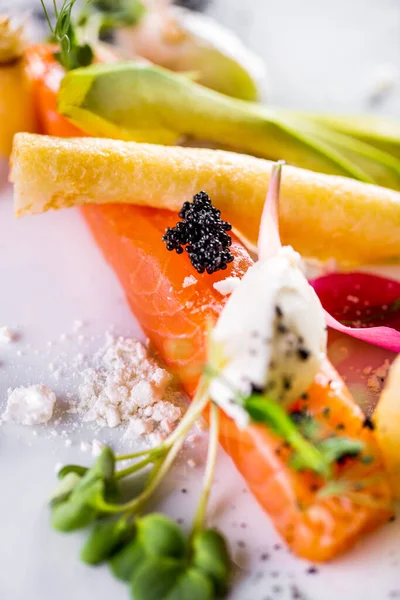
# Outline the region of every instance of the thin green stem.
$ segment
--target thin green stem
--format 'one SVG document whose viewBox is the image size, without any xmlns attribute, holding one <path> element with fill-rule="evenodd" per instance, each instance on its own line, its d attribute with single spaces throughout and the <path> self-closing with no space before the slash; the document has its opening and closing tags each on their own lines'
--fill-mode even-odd
<svg viewBox="0 0 400 600">
<path fill-rule="evenodd" d="M 148 455 L 156 452 L 155 451 L 155 450 L 159 451 L 159 448 L 150 448 L 138 452 L 129 454 L 116 456 L 115 459 L 117 461 L 127 460 L 137 458 Z"/>
<path fill-rule="evenodd" d="M 116 473 L 114 477 L 118 480 L 123 478 L 129 475 L 139 471 L 149 464 L 153 462 L 154 462 L 155 458 L 154 457 L 150 455 L 145 458 L 144 459 L 125 469 L 121 470 Z"/>
<path fill-rule="evenodd" d="M 195 397 L 183 418 L 176 428 L 160 447 L 171 448 L 177 441 L 181 437 L 187 435 L 194 423 L 200 416 L 208 402 L 208 386 L 209 388 L 208 378 L 203 377 L 200 382 Z"/>
<path fill-rule="evenodd" d="M 98 507 L 105 512 L 112 513 L 122 513 L 120 512 L 132 513 L 140 511 L 142 507 L 158 487 L 170 469 L 176 457 L 183 445 L 187 434 L 194 422 L 203 411 L 209 402 L 208 395 L 208 386 L 205 380 L 200 383 L 194 402 L 193 410 L 188 411 L 178 427 L 168 439 L 158 449 L 161 457 L 165 451 L 165 456 L 155 463 L 155 464 L 144 489 L 140 495 L 129 502 L 119 505 L 112 505 L 104 502 Z M 147 464 L 154 461 L 154 456 L 149 456 L 138 463 L 125 470 L 125 474 L 141 469 Z M 179 435 L 175 434 L 179 429 Z M 187 417 L 190 411 L 190 418 Z M 120 471 L 117 475 L 124 472 Z"/>
<path fill-rule="evenodd" d="M 192 529 L 192 536 L 204 527 L 205 516 L 214 477 L 218 448 L 220 422 L 219 407 L 214 403 L 212 402 L 210 412 L 210 425 L 209 442 L 206 467 L 205 470 L 203 488 Z"/>
</svg>

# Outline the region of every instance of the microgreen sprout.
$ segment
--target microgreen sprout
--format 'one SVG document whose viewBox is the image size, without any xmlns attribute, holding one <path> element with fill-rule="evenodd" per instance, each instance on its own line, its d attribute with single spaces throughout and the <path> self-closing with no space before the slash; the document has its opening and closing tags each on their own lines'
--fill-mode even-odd
<svg viewBox="0 0 400 600">
<path fill-rule="evenodd" d="M 93 61 L 94 55 L 92 48 L 84 39 L 84 31 L 74 21 L 72 17 L 72 13 L 76 0 L 63 0 L 60 10 L 57 6 L 57 0 L 53 0 L 53 8 L 56 20 L 54 27 L 47 9 L 44 0 L 40 0 L 51 32 L 55 41 L 59 46 L 59 51 L 55 52 L 55 57 L 66 70 L 69 70 L 90 65 Z"/>
</svg>

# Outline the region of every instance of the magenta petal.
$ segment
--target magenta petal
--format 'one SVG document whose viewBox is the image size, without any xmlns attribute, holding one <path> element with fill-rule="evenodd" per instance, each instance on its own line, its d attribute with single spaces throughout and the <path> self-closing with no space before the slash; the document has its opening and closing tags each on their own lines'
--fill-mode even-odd
<svg viewBox="0 0 400 600">
<path fill-rule="evenodd" d="M 310 282 L 318 295 L 326 312 L 326 320 L 328 326 L 359 339 L 396 352 L 400 352 L 400 283 L 396 281 L 382 277 L 365 273 L 341 273 L 327 275 L 316 279 Z"/>
</svg>

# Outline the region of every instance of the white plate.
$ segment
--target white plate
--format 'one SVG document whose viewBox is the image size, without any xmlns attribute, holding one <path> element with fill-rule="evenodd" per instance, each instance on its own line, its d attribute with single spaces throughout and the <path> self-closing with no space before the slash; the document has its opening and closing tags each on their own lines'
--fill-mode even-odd
<svg viewBox="0 0 400 600">
<path fill-rule="evenodd" d="M 76 351 L 91 353 L 101 344 L 104 332 L 111 326 L 120 334 L 138 336 L 140 331 L 126 304 L 118 282 L 93 243 L 78 212 L 71 210 L 15 221 L 12 214 L 11 193 L 0 195 L 0 324 L 15 328 L 20 337 L 15 343 L 0 346 L 0 412 L 4 409 L 8 386 L 44 382 L 54 389 L 61 400 L 68 393 L 76 392 L 79 376 L 71 366 Z M 0 600 L 88 600 L 128 599 L 127 588 L 114 580 L 106 568 L 91 569 L 79 563 L 78 556 L 82 535 L 57 535 L 49 527 L 46 498 L 55 485 L 55 463 L 89 462 L 91 457 L 80 450 L 79 443 L 97 438 L 103 441 L 111 440 L 118 448 L 124 447 L 119 431 L 96 433 L 89 427 L 75 426 L 60 409 L 61 424 L 31 428 L 3 423 L 0 427 Z M 328 565 L 318 566 L 316 574 L 308 574 L 309 563 L 296 559 L 281 545 L 266 516 L 254 501 L 228 458 L 221 452 L 210 508 L 210 520 L 223 528 L 230 541 L 235 562 L 240 566 L 231 598 L 235 600 L 288 600 L 296 597 L 294 590 L 298 588 L 306 600 L 379 600 L 400 597 L 400 521 L 386 525 L 377 532 L 364 538 L 353 551 Z M 200 440 L 196 449 L 188 450 L 162 490 L 156 504 L 175 517 L 182 517 L 189 524 L 201 482 L 201 468 L 204 440 Z M 348 352 L 361 347 L 363 362 L 376 361 L 381 362 L 386 353 L 340 338 L 331 347 L 337 361 L 347 357 Z M 58 381 L 49 369 L 49 362 L 64 351 L 66 368 Z M 72 331 L 75 318 L 84 321 L 85 340 L 77 345 L 77 334 Z M 200 465 L 191 470 L 185 461 L 193 454 Z M 72 448 L 65 447 L 64 428 L 73 442 Z M 358 383 L 353 370 L 348 373 Z M 59 340 L 63 333 L 67 335 L 66 341 Z M 268 560 L 262 560 L 262 554 L 268 554 Z M 181 492 L 183 486 L 189 491 L 185 494 Z"/>
</svg>

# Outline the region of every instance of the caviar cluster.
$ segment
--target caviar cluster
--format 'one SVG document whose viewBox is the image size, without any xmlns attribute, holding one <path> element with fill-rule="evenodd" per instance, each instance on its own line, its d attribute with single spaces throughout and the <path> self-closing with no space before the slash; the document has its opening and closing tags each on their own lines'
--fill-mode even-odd
<svg viewBox="0 0 400 600">
<path fill-rule="evenodd" d="M 193 201 L 184 203 L 179 214 L 182 221 L 172 228 L 168 228 L 163 238 L 168 251 L 175 251 L 179 254 L 183 253 L 184 247 L 194 268 L 200 273 L 206 272 L 211 274 L 219 270 L 225 270 L 228 263 L 232 262 L 234 258 L 229 249 L 232 241 L 230 236 L 226 232 L 231 230 L 231 225 L 220 218 L 220 211 L 213 206 L 208 195 L 203 191 L 194 196 Z"/>
</svg>

